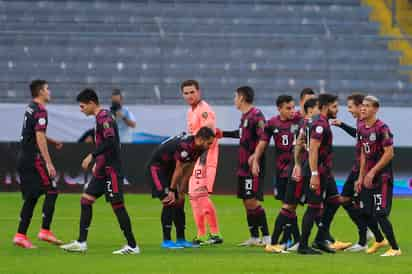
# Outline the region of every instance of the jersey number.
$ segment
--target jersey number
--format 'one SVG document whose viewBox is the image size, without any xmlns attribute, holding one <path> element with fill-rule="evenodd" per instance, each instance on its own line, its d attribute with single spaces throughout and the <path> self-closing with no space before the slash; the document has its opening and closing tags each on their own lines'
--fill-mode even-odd
<svg viewBox="0 0 412 274">
<path fill-rule="evenodd" d="M 282 144 L 282 145 L 287 146 L 289 145 L 289 136 L 287 135 L 283 135 L 281 136 L 282 142 L 281 140 Z"/>
</svg>

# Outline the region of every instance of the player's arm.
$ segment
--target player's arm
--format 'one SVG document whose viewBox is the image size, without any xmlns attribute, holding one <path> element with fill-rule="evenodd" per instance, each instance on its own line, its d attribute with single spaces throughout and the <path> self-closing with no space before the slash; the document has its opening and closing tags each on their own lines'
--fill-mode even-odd
<svg viewBox="0 0 412 274">
<path fill-rule="evenodd" d="M 101 143 L 96 147 L 96 149 L 85 158 L 82 163 L 82 169 L 87 170 L 92 160 L 110 150 L 115 146 L 115 130 L 112 121 L 105 121 L 102 125 L 98 125 L 98 127 L 103 127 L 103 139 Z"/>
<path fill-rule="evenodd" d="M 267 147 L 269 142 L 265 140 L 260 140 L 256 148 L 254 154 L 250 157 L 253 157 L 252 172 L 253 176 L 259 176 L 260 170 L 260 165 L 259 165 L 261 158 L 265 151 Z"/>
<path fill-rule="evenodd" d="M 229 138 L 240 139 L 240 133 L 239 129 L 231 131 L 222 131 L 219 129 L 216 130 L 221 132 L 220 136 L 224 138 Z"/>
<path fill-rule="evenodd" d="M 39 131 L 36 131 L 36 142 L 42 157 L 45 161 L 48 172 L 51 177 L 55 177 L 56 175 L 56 171 L 52 162 L 48 149 L 47 143 L 47 139 L 45 131 Z"/>
<path fill-rule="evenodd" d="M 297 138 L 296 143 L 294 147 L 293 153 L 294 157 L 294 165 L 292 173 L 292 178 L 296 181 L 300 181 L 301 177 L 301 165 L 302 167 L 301 158 L 301 154 L 304 149 L 304 134 L 302 133 L 300 133 Z"/>
<path fill-rule="evenodd" d="M 356 138 L 357 134 L 357 130 L 356 128 L 349 125 L 337 119 L 335 119 L 331 121 L 331 124 L 335 126 L 339 127 L 343 130 L 348 134 L 354 138 Z"/>
<path fill-rule="evenodd" d="M 365 175 L 364 184 L 370 187 L 374 184 L 373 183 L 374 177 L 394 158 L 394 150 L 393 145 L 389 146 L 384 147 L 384 152 L 382 156 L 375 166 L 369 170 L 369 172 Z"/>
<path fill-rule="evenodd" d="M 360 165 L 358 178 L 356 182 L 355 183 L 355 188 L 356 192 L 360 193 L 361 189 L 364 179 L 365 175 L 366 161 L 365 155 L 362 147 L 361 151 L 360 160 Z"/>
<path fill-rule="evenodd" d="M 318 169 L 318 164 L 319 150 L 321 142 L 321 141 L 317 139 L 312 138 L 310 139 L 309 154 L 309 166 L 311 171 L 311 175 L 310 184 L 311 189 L 317 190 L 320 186 L 320 183 Z"/>
<path fill-rule="evenodd" d="M 129 111 L 126 111 L 125 115 L 122 115 L 121 117 L 124 122 L 125 122 L 128 127 L 134 128 L 136 127 L 136 123 L 134 115 Z"/>
<path fill-rule="evenodd" d="M 176 161 L 176 165 L 171 181 L 168 195 L 167 204 L 171 205 L 171 204 L 175 203 L 176 199 L 176 195 L 175 194 L 177 190 L 177 186 L 181 183 L 181 188 L 184 188 L 187 184 L 192 173 L 193 172 L 194 164 L 193 162 L 186 162 Z"/>
</svg>

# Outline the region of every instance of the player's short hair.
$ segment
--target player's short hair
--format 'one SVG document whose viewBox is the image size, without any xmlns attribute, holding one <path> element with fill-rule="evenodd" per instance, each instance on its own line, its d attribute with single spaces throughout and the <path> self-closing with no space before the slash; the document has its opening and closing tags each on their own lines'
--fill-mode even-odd
<svg viewBox="0 0 412 274">
<path fill-rule="evenodd" d="M 378 108 L 380 107 L 380 103 L 378 98 L 376 96 L 370 95 L 368 95 L 364 97 L 364 101 L 366 101 L 371 102 L 374 107 Z"/>
<path fill-rule="evenodd" d="M 309 87 L 305 88 L 301 91 L 300 96 L 300 100 L 301 100 L 305 97 L 303 96 L 310 95 L 315 95 L 315 93 L 312 88 L 307 88 Z"/>
<path fill-rule="evenodd" d="M 238 88 L 237 89 L 236 91 L 240 97 L 241 95 L 247 103 L 252 104 L 254 100 L 254 95 L 255 93 L 252 87 L 248 86 L 242 86 Z"/>
<path fill-rule="evenodd" d="M 318 98 L 314 97 L 316 98 L 311 98 L 307 100 L 304 104 L 304 109 L 305 113 L 307 113 L 309 109 L 310 108 L 314 108 L 318 103 Z"/>
<path fill-rule="evenodd" d="M 352 94 L 347 97 L 347 101 L 353 101 L 353 103 L 357 106 L 361 105 L 365 97 L 366 96 L 360 93 L 354 93 Z"/>
<path fill-rule="evenodd" d="M 32 98 L 34 98 L 38 97 L 41 90 L 42 88 L 43 90 L 44 85 L 48 84 L 49 83 L 45 80 L 36 79 L 38 80 L 33 80 L 30 84 L 30 89 Z"/>
<path fill-rule="evenodd" d="M 294 100 L 292 96 L 288 95 L 281 95 L 277 97 L 276 101 L 276 105 L 277 107 L 281 107 L 284 103 L 288 103 L 293 101 Z"/>
<path fill-rule="evenodd" d="M 97 94 L 94 90 L 90 88 L 87 88 L 83 90 L 77 95 L 76 101 L 82 103 L 86 103 L 93 102 L 97 105 L 99 104 L 99 100 Z"/>
<path fill-rule="evenodd" d="M 122 97 L 122 93 L 120 89 L 116 88 L 115 87 L 112 91 L 112 96 L 118 96 Z"/>
<path fill-rule="evenodd" d="M 325 93 L 318 95 L 319 109 L 320 109 L 331 104 L 332 104 L 338 100 L 338 96 L 336 95 Z"/>
<path fill-rule="evenodd" d="M 211 128 L 204 126 L 199 129 L 195 136 L 204 140 L 209 140 L 207 139 L 214 138 L 216 136 L 214 132 Z"/>
<path fill-rule="evenodd" d="M 196 89 L 199 90 L 200 86 L 198 82 L 199 81 L 193 80 L 186 80 L 182 82 L 180 86 L 181 91 L 183 91 L 184 87 L 193 86 L 195 86 Z"/>
</svg>

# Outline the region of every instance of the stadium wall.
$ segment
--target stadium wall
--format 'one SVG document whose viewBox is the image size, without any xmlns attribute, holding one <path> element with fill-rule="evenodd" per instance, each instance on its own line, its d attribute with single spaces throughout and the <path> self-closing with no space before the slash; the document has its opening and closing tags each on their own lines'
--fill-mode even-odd
<svg viewBox="0 0 412 274">
<path fill-rule="evenodd" d="M 56 180 L 61 191 L 66 192 L 77 192 L 81 191 L 85 182 L 90 176 L 90 174 L 84 174 L 80 166 L 82 160 L 87 154 L 93 150 L 93 146 L 84 144 L 73 144 L 67 143 L 62 150 L 57 151 L 53 148 L 50 149 L 58 174 Z M 142 193 L 150 193 L 150 187 L 146 182 L 144 175 L 145 171 L 145 164 L 156 145 L 150 144 L 128 144 L 122 146 L 122 158 L 126 183 L 125 192 Z M 221 145 L 219 159 L 219 163 L 215 188 L 215 193 L 226 194 L 236 194 L 236 177 L 237 153 L 238 147 L 233 145 Z M 17 191 L 19 188 L 19 180 L 16 168 L 16 162 L 18 143 L 14 142 L 8 143 L 0 143 L 0 191 Z M 412 195 L 412 186 L 410 182 L 412 178 L 410 162 L 406 160 L 412 155 L 412 148 L 404 147 L 396 148 L 394 164 L 396 179 L 394 193 L 399 196 Z M 342 186 L 345 178 L 351 167 L 354 157 L 354 149 L 351 147 L 335 147 L 334 169 L 339 187 Z M 271 193 L 271 187 L 273 182 L 274 150 L 271 146 L 266 155 L 266 166 L 265 189 L 265 193 Z"/>
<path fill-rule="evenodd" d="M 181 105 L 129 105 L 129 110 L 133 112 L 137 120 L 137 126 L 136 130 L 140 133 L 145 133 L 163 136 L 169 136 L 178 134 L 185 130 L 187 106 Z M 94 119 L 85 117 L 79 110 L 78 105 L 56 105 L 52 104 L 48 106 L 49 118 L 48 136 L 67 142 L 75 142 L 81 136 L 84 131 L 94 127 Z M 408 120 L 412 115 L 412 109 L 399 107 L 382 107 L 378 116 L 389 125 L 394 134 L 395 146 L 402 147 L 412 147 L 412 143 L 410 136 L 412 129 L 412 123 Z M 0 104 L 0 123 L 2 130 L 0 137 L 0 141 L 19 141 L 20 137 L 23 115 L 26 104 Z M 217 124 L 220 129 L 231 130 L 239 127 L 240 113 L 234 106 L 213 106 L 217 116 Z M 355 140 L 339 129 L 333 127 L 334 135 L 334 144 L 338 146 L 354 146 Z M 346 111 L 346 106 L 340 106 L 340 111 L 337 117 L 350 124 L 354 125 L 354 121 L 350 114 Z M 274 106 L 259 106 L 267 118 L 276 115 L 277 111 Z M 219 143 L 226 144 L 236 144 L 237 140 L 223 139 Z M 136 141 L 141 140 L 138 137 Z"/>
</svg>

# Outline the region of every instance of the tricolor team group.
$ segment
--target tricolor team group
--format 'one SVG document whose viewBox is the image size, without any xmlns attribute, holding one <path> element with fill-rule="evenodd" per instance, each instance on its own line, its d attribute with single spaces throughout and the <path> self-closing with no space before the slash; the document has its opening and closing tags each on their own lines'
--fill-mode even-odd
<svg viewBox="0 0 412 274">
<path fill-rule="evenodd" d="M 216 209 L 211 198 L 218 165 L 219 138 L 239 138 L 237 178 L 238 197 L 243 201 L 250 238 L 238 246 L 262 246 L 266 253 L 287 253 L 293 251 L 303 255 L 318 255 L 324 252 L 333 253 L 339 250 L 372 254 L 385 247 L 390 247 L 380 256 L 397 256 L 402 255 L 389 218 L 392 202 L 393 179 L 392 160 L 394 156 L 393 136 L 388 126 L 377 117 L 381 102 L 375 96 L 356 93 L 346 98 L 347 108 L 355 119 L 356 127 L 352 127 L 337 119 L 338 107 L 338 97 L 327 93 L 317 94 L 308 87 L 301 91 L 299 101 L 300 109 L 295 111 L 295 101 L 291 95 L 281 95 L 276 99 L 277 115 L 267 120 L 262 112 L 253 104 L 255 95 L 253 88 L 245 85 L 234 90 L 234 105 L 241 112 L 240 127 L 234 130 L 216 128 L 216 116 L 212 109 L 201 97 L 201 91 L 198 81 L 188 80 L 180 84 L 181 93 L 189 108 L 187 115 L 187 133 L 174 136 L 164 141 L 154 150 L 145 167 L 147 180 L 152 187 L 152 196 L 161 202 L 161 226 L 163 235 L 162 248 L 170 249 L 191 248 L 224 243 L 220 232 Z M 97 93 L 91 89 L 85 89 L 77 95 L 80 111 L 88 116 L 95 116 L 95 150 L 86 157 L 81 164 L 84 170 L 92 169 L 93 177 L 85 186 L 81 199 L 81 209 L 78 239 L 64 245 L 50 229 L 58 192 L 53 180 L 56 171 L 48 150 L 48 143 L 61 148 L 61 143 L 46 136 L 48 121 L 46 105 L 50 100 L 49 84 L 43 80 L 34 80 L 30 86 L 32 100 L 25 111 L 20 150 L 17 165 L 20 176 L 23 199 L 18 230 L 13 240 L 15 245 L 25 248 L 35 248 L 27 234 L 35 206 L 40 196 L 45 195 L 42 224 L 38 239 L 59 245 L 63 250 L 73 252 L 84 252 L 88 249 L 87 240 L 95 200 L 104 195 L 111 205 L 128 244 L 112 254 L 139 254 L 140 250 L 133 233 L 129 215 L 124 204 L 122 187 L 123 179 L 121 163 L 119 135 L 115 119 L 110 111 L 101 107 Z M 339 127 L 356 140 L 356 157 L 341 194 L 338 191 L 332 170 L 333 160 L 333 143 L 332 126 Z M 265 210 L 263 206 L 264 158 L 265 151 L 273 138 L 276 154 L 274 195 L 283 204 L 276 218 L 273 231 L 270 236 Z M 335 240 L 330 231 L 331 224 L 340 205 L 344 208 L 358 231 L 358 242 L 354 244 Z M 185 234 L 186 218 L 184 208 L 185 196 L 189 198 L 198 235 L 192 241 L 187 241 Z M 299 228 L 296 210 L 299 205 L 306 206 Z M 309 245 L 309 238 L 314 224 L 318 227 L 315 240 Z M 176 231 L 176 241 L 172 240 L 171 231 L 174 223 Z M 374 238 L 374 243 L 368 247 L 368 238 Z"/>
</svg>

